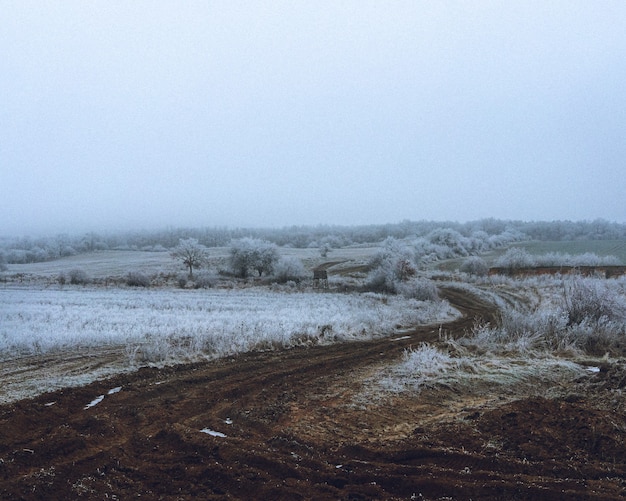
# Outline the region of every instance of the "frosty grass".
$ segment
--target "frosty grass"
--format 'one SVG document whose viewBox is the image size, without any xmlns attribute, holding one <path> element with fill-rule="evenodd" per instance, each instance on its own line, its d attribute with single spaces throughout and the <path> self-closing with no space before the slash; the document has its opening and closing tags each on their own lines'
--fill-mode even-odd
<svg viewBox="0 0 626 501">
<path fill-rule="evenodd" d="M 441 322 L 453 318 L 455 311 L 445 302 L 419 301 L 375 294 L 346 294 L 303 292 L 282 292 L 263 289 L 225 290 L 152 290 L 89 288 L 36 289 L 15 287 L 0 290 L 0 360 L 27 355 L 52 353 L 69 349 L 76 350 L 105 346 L 125 346 L 132 361 L 146 362 L 191 358 L 195 356 L 220 356 L 257 349 L 268 349 L 303 344 L 365 339 L 392 334 L 398 327 Z"/>
</svg>

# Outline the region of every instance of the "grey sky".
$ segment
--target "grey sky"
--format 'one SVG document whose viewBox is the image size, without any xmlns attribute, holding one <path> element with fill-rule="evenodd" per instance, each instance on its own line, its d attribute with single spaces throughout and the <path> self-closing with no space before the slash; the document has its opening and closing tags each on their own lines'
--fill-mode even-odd
<svg viewBox="0 0 626 501">
<path fill-rule="evenodd" d="M 626 222 L 626 3 L 622 1 L 302 1 L 46 1 L 0 0 L 0 234 L 198 226 L 279 226 L 295 224 L 359 224 L 397 222 L 404 219 L 467 220 L 489 217 L 529 220 L 596 219 Z"/>
</svg>

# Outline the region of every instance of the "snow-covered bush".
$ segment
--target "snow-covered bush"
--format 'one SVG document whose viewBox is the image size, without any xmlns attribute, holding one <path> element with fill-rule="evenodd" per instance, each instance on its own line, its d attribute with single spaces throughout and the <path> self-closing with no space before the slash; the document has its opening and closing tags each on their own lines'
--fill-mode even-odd
<svg viewBox="0 0 626 501">
<path fill-rule="evenodd" d="M 303 265 L 301 260 L 295 257 L 288 257 L 290 256 L 280 258 L 274 267 L 273 276 L 276 282 L 281 283 L 285 283 L 291 281 L 297 283 L 306 278 L 308 274 Z"/>
<path fill-rule="evenodd" d="M 532 267 L 536 265 L 535 259 L 524 249 L 517 247 L 512 247 L 506 251 L 503 255 L 498 258 L 496 262 L 496 266 L 510 270 L 522 268 Z"/>
<path fill-rule="evenodd" d="M 437 288 L 435 284 L 432 280 L 425 278 L 419 278 L 415 277 L 405 281 L 398 281 L 394 283 L 395 290 L 394 292 L 403 296 L 403 297 L 415 299 L 421 301 L 435 301 L 439 299 L 439 296 Z"/>
<path fill-rule="evenodd" d="M 540 255 L 534 257 L 537 266 L 571 266 L 575 267 L 586 266 L 614 266 L 622 264 L 616 256 L 598 256 L 597 254 L 589 252 L 581 254 L 571 255 L 567 253 L 553 252 Z"/>
<path fill-rule="evenodd" d="M 218 280 L 217 276 L 209 271 L 201 271 L 195 275 L 193 280 L 195 288 L 212 288 L 217 284 Z"/>
<path fill-rule="evenodd" d="M 179 274 L 176 278 L 176 283 L 180 288 L 184 288 L 186 287 L 189 280 L 189 279 L 188 275 L 184 274 Z"/>
<path fill-rule="evenodd" d="M 476 325 L 468 335 L 456 341 L 459 345 L 483 352 L 505 353 L 574 352 L 598 356 L 608 353 L 623 357 L 626 353 L 626 297 L 622 286 L 617 281 L 591 278 L 562 280 L 563 298 L 547 305 L 540 306 L 530 311 L 519 309 L 505 303 L 501 304 L 499 322 L 495 325 L 484 324 Z"/>
<path fill-rule="evenodd" d="M 479 276 L 483 276 L 487 275 L 489 268 L 485 260 L 477 256 L 472 256 L 467 258 L 466 258 L 460 267 L 460 271 L 473 275 Z"/>
<path fill-rule="evenodd" d="M 615 293 L 614 287 L 609 287 L 609 282 L 592 279 L 575 278 L 566 283 L 563 304 L 563 308 L 567 315 L 569 324 L 581 324 L 582 322 L 597 321 L 603 318 L 610 320 L 626 320 L 626 302 L 623 297 Z"/>
<path fill-rule="evenodd" d="M 442 251 L 447 255 L 444 257 L 463 256 L 468 256 L 468 251 L 467 249 L 470 245 L 469 240 L 456 230 L 445 228 L 439 228 L 432 231 L 427 237 L 432 244 L 446 250 Z"/>
<path fill-rule="evenodd" d="M 89 283 L 89 279 L 87 274 L 84 270 L 80 269 L 72 269 L 68 274 L 68 280 L 70 284 L 77 285 L 83 285 Z"/>
<path fill-rule="evenodd" d="M 371 269 L 366 281 L 367 289 L 377 292 L 397 293 L 397 282 L 404 282 L 415 276 L 417 272 L 415 265 L 415 255 L 414 250 L 392 238 L 388 238 L 384 243 L 383 249 L 376 254 L 370 261 L 369 266 Z"/>
<path fill-rule="evenodd" d="M 127 274 L 126 283 L 127 285 L 133 287 L 149 287 L 151 282 L 150 278 L 142 272 L 136 271 L 132 271 Z"/>
</svg>

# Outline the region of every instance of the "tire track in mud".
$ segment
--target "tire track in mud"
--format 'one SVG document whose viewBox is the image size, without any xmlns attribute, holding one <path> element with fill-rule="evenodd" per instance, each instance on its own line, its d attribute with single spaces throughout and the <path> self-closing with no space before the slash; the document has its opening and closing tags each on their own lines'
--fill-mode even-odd
<svg viewBox="0 0 626 501">
<path fill-rule="evenodd" d="M 147 368 L 81 387 L 63 390 L 0 407 L 0 499 L 125 499 L 139 496 L 148 499 L 406 499 L 419 494 L 426 500 L 440 497 L 494 499 L 574 498 L 587 491 L 584 485 L 554 478 L 548 466 L 526 465 L 521 458 L 509 457 L 501 451 L 485 451 L 484 445 L 461 423 L 441 434 L 438 428 L 420 428 L 419 415 L 407 416 L 402 399 L 385 408 L 359 408 L 351 400 L 370 368 L 397 361 L 404 349 L 422 342 L 436 342 L 440 328 L 428 326 L 412 329 L 398 338 L 252 353 L 212 361 L 165 368 Z M 479 317 L 484 321 L 495 321 L 497 309 L 479 298 L 454 288 L 444 288 L 441 292 L 464 316 L 441 327 L 451 334 L 462 335 Z M 373 429 L 395 424 L 410 427 L 395 440 L 375 435 Z M 105 398 L 91 408 L 84 408 L 101 394 Z M 213 436 L 201 430 L 216 431 L 226 436 Z M 611 499 L 610 492 L 604 491 L 602 499 Z"/>
</svg>

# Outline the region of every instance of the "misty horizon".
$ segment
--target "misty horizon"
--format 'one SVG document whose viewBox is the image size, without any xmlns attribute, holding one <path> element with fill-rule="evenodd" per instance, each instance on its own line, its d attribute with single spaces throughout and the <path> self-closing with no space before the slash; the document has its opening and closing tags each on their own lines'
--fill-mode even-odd
<svg viewBox="0 0 626 501">
<path fill-rule="evenodd" d="M 626 75 L 626 4 L 614 0 L 598 5 L 581 1 L 481 3 L 362 2 L 276 3 L 76 2 L 49 4 L 8 1 L 0 17 L 0 167 L 0 236 L 152 230 L 174 227 L 282 228 L 291 226 L 391 224 L 405 220 L 472 221 L 488 218 L 523 221 L 626 221 L 624 162 L 624 82 Z"/>
</svg>

